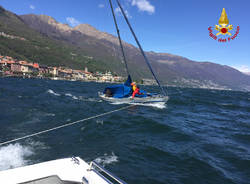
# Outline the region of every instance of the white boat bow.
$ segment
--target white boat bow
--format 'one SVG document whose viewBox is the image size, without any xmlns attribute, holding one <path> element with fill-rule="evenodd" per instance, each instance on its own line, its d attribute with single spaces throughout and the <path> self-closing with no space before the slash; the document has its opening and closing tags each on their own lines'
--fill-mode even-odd
<svg viewBox="0 0 250 184">
<path fill-rule="evenodd" d="M 85 162 L 85 161 L 78 157 L 71 157 L 73 158 L 68 158 L 55 160 L 27 166 L 17 168 L 3 171 L 0 172 L 0 179 L 1 183 L 6 184 L 111 184 L 113 183 L 126 184 L 126 183 L 94 162 L 92 162 L 89 164 Z"/>
</svg>

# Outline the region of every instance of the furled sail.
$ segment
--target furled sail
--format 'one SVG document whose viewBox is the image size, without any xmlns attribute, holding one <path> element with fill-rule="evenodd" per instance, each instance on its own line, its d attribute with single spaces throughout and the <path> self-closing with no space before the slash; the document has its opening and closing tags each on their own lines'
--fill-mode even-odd
<svg viewBox="0 0 250 184">
<path fill-rule="evenodd" d="M 130 75 L 129 75 L 125 83 L 123 84 L 114 85 L 106 87 L 103 93 L 108 97 L 121 98 L 127 97 L 131 96 L 132 92 L 132 90 L 131 85 L 130 85 L 132 81 Z"/>
</svg>

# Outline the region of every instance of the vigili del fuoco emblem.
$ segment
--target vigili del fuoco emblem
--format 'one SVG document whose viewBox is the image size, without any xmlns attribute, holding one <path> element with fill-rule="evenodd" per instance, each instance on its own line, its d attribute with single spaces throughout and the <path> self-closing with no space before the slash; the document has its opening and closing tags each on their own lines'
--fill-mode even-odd
<svg viewBox="0 0 250 184">
<path fill-rule="evenodd" d="M 219 42 L 228 42 L 235 39 L 236 38 L 238 34 L 240 29 L 238 25 L 235 32 L 232 37 L 232 33 L 230 31 L 234 30 L 233 29 L 233 25 L 229 24 L 229 20 L 226 13 L 225 8 L 223 8 L 219 21 L 219 25 L 215 25 L 215 30 L 219 32 L 215 34 L 217 35 L 212 34 L 214 33 L 213 32 L 211 25 L 208 29 L 209 31 L 209 36 L 215 40 L 217 40 Z"/>
</svg>

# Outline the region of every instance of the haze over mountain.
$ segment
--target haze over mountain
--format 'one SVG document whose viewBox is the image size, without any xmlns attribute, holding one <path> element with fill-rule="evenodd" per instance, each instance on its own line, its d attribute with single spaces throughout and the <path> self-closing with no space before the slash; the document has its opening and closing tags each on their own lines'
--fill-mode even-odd
<svg viewBox="0 0 250 184">
<path fill-rule="evenodd" d="M 13 46 L 17 41 L 20 45 L 25 41 L 17 40 L 8 41 L 8 47 L 0 45 L 0 53 L 12 53 L 13 56 L 24 57 L 31 60 L 37 60 L 38 62 L 50 65 L 63 65 L 75 68 L 82 68 L 87 65 L 92 70 L 98 69 L 102 71 L 109 70 L 116 73 L 125 75 L 124 66 L 122 63 L 120 47 L 117 37 L 108 33 L 102 32 L 87 24 L 81 24 L 73 28 L 65 24 L 60 23 L 50 16 L 44 15 L 36 15 L 32 14 L 19 16 L 0 8 L 0 32 L 2 31 L 16 36 L 20 36 L 26 39 L 26 44 L 31 50 L 29 54 L 27 52 L 23 53 L 23 49 Z M 146 52 L 147 55 L 157 75 L 164 84 L 168 84 L 180 86 L 197 87 L 203 87 L 245 90 L 250 90 L 250 77 L 226 65 L 221 65 L 209 62 L 196 62 L 180 56 L 164 53 Z M 124 42 L 125 51 L 128 61 L 129 69 L 133 77 L 137 79 L 148 78 L 152 77 L 138 49 L 132 45 Z M 0 41 L 4 40 L 6 45 L 7 38 L 0 37 Z M 48 57 L 43 58 L 44 54 Z M 33 49 L 39 46 L 39 49 Z M 53 57 L 54 53 L 57 57 Z M 44 49 L 48 47 L 51 49 Z"/>
</svg>

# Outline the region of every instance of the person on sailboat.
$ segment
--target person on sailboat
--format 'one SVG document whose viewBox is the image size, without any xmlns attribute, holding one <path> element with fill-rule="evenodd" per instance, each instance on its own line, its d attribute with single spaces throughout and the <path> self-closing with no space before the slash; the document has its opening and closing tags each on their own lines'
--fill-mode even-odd
<svg viewBox="0 0 250 184">
<path fill-rule="evenodd" d="M 131 84 L 133 92 L 132 94 L 132 98 L 134 98 L 136 94 L 141 95 L 143 94 L 141 93 L 140 92 L 139 86 L 138 88 L 135 82 L 132 82 Z"/>
<path fill-rule="evenodd" d="M 113 95 L 111 90 L 109 89 L 107 89 L 105 93 L 105 96 L 108 97 L 112 97 Z"/>
</svg>

